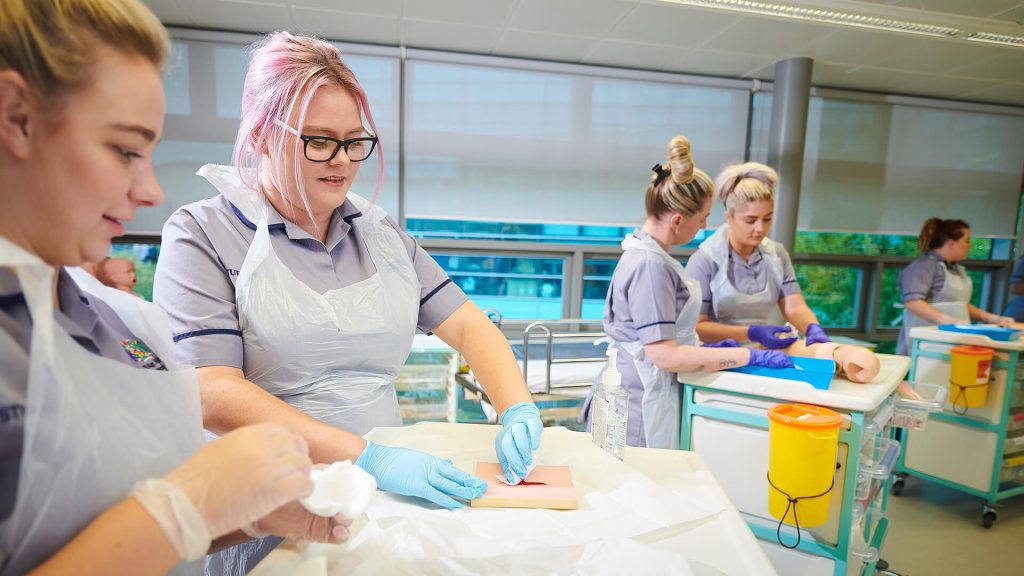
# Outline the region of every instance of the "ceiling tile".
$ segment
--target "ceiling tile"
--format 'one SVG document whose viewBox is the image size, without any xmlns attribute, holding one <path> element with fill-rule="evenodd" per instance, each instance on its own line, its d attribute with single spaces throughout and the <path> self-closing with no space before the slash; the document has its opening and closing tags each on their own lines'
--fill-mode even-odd
<svg viewBox="0 0 1024 576">
<path fill-rule="evenodd" d="M 295 8 L 308 8 L 333 11 L 398 17 L 400 5 L 399 0 L 375 0 L 371 1 L 361 0 L 288 0 L 288 4 Z"/>
<path fill-rule="evenodd" d="M 992 17 L 995 19 L 1013 22 L 1019 24 L 1024 24 L 1024 4 L 1022 4 Z"/>
<path fill-rule="evenodd" d="M 324 10 L 300 8 L 292 8 L 292 13 L 295 23 L 303 32 L 312 33 L 333 40 L 344 42 L 365 42 L 395 45 L 399 44 L 398 17 L 376 16 Z"/>
<path fill-rule="evenodd" d="M 807 55 L 819 61 L 865 66 L 876 65 L 882 61 L 889 67 L 897 67 L 924 45 L 924 37 L 915 36 L 896 33 L 865 30 L 837 30 L 832 33 L 819 39 L 807 49 Z"/>
<path fill-rule="evenodd" d="M 608 34 L 608 38 L 618 40 L 695 47 L 704 43 L 740 20 L 741 16 L 710 10 L 659 4 L 638 4 L 635 10 L 631 12 Z"/>
<path fill-rule="evenodd" d="M 679 72 L 697 74 L 704 74 L 727 77 L 739 77 L 748 72 L 760 69 L 773 63 L 774 59 L 768 56 L 701 50 L 693 50 L 670 64 L 667 69 Z"/>
<path fill-rule="evenodd" d="M 981 18 L 987 18 L 1013 7 L 1017 4 L 1017 0 L 904 0 L 900 5 L 904 7 Z"/>
<path fill-rule="evenodd" d="M 522 3 L 510 21 L 509 28 L 521 30 L 578 36 L 602 37 L 614 26 L 634 7 L 635 3 L 621 0 L 560 0 L 556 2 L 549 0 L 522 0 Z"/>
<path fill-rule="evenodd" d="M 997 81 L 1024 82 L 1024 50 L 1018 49 L 1014 52 L 1010 52 L 994 58 L 950 69 L 949 75 Z"/>
<path fill-rule="evenodd" d="M 491 53 L 500 34 L 501 30 L 497 28 L 488 28 L 463 24 L 403 19 L 402 43 L 410 47 L 480 53 L 487 54 Z"/>
<path fill-rule="evenodd" d="M 418 1 L 405 2 L 403 9 L 403 16 L 407 18 L 457 24 L 504 26 L 517 4 L 517 0 L 431 0 L 430 2 Z"/>
<path fill-rule="evenodd" d="M 757 17 L 746 17 L 727 30 L 700 46 L 704 50 L 739 52 L 761 55 L 774 55 L 777 59 L 789 56 L 806 56 L 806 48 L 821 39 L 831 34 L 835 28 L 815 24 Z"/>
<path fill-rule="evenodd" d="M 999 47 L 953 39 L 926 38 L 921 41 L 920 46 L 907 53 L 903 57 L 882 63 L 882 67 L 904 69 L 914 72 L 924 72 L 940 74 L 949 74 L 950 70 L 985 62 L 1003 56 L 1007 50 Z M 1017 50 L 1022 58 L 1018 61 L 1024 66 L 1024 50 Z"/>
<path fill-rule="evenodd" d="M 144 4 L 154 13 L 163 24 L 168 25 L 181 25 L 185 26 L 194 24 L 191 20 L 174 0 L 144 0 Z"/>
<path fill-rule="evenodd" d="M 248 2 L 241 0 L 176 0 L 188 17 L 199 26 L 219 29 L 261 33 L 289 28 L 292 23 L 288 10 L 283 3 L 273 4 L 265 2 Z"/>
<path fill-rule="evenodd" d="M 508 30 L 502 36 L 495 50 L 496 54 L 508 56 L 518 56 L 575 63 L 581 61 L 594 47 L 598 43 L 594 39 L 552 34 L 548 34 L 515 30 Z"/>
<path fill-rule="evenodd" d="M 853 68 L 847 65 L 839 64 L 833 64 L 817 61 L 813 63 L 812 72 L 812 84 L 818 86 L 835 86 L 847 81 L 847 76 Z M 773 74 L 768 78 L 774 78 Z"/>
<path fill-rule="evenodd" d="M 673 46 L 646 44 L 611 40 L 600 43 L 583 61 L 589 64 L 658 70 L 664 69 L 666 63 L 679 59 L 686 50 Z"/>
</svg>

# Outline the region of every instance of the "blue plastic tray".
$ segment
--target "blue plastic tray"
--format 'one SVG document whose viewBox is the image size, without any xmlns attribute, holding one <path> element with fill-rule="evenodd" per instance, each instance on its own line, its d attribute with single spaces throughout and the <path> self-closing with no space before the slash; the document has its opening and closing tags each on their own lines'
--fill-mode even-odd
<svg viewBox="0 0 1024 576">
<path fill-rule="evenodd" d="M 801 357 L 791 357 L 791 359 L 797 368 L 774 369 L 770 368 L 747 366 L 731 369 L 731 371 L 754 375 L 805 382 L 820 390 L 826 390 L 830 387 L 835 371 L 835 364 L 833 360 Z"/>
<path fill-rule="evenodd" d="M 1020 339 L 1022 330 L 989 326 L 964 324 L 944 324 L 938 326 L 938 330 L 985 336 L 994 341 L 1016 341 Z"/>
</svg>

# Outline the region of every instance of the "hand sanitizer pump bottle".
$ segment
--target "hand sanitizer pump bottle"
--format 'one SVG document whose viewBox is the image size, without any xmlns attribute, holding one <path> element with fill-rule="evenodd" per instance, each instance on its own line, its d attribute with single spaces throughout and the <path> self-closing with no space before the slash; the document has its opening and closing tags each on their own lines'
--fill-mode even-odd
<svg viewBox="0 0 1024 576">
<path fill-rule="evenodd" d="M 602 375 L 601 384 L 601 390 L 597 391 L 593 400 L 592 417 L 592 435 L 593 441 L 614 456 L 622 460 L 626 443 L 626 431 L 628 412 L 628 394 L 621 386 L 621 374 L 617 369 L 617 349 L 610 347 L 607 352 L 609 358 L 608 363 Z"/>
</svg>

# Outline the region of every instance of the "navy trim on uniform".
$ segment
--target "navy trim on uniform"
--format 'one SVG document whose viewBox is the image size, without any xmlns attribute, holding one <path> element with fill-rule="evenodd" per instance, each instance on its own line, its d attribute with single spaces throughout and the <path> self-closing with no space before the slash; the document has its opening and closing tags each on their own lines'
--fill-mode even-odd
<svg viewBox="0 0 1024 576">
<path fill-rule="evenodd" d="M 657 321 L 659 322 L 654 322 L 640 326 L 635 329 L 638 331 L 653 326 L 667 324 L 674 325 L 677 323 L 674 321 Z"/>
<path fill-rule="evenodd" d="M 790 279 L 792 280 L 787 280 L 782 283 L 782 285 L 790 284 L 799 282 L 795 279 Z"/>
<path fill-rule="evenodd" d="M 346 223 L 350 223 L 352 222 L 350 221 L 363 215 L 360 211 L 356 213 L 341 217 Z"/>
<path fill-rule="evenodd" d="M 239 208 L 229 201 L 229 205 L 234 213 L 245 226 L 255 231 L 257 229 L 257 225 L 249 220 L 240 210 Z M 268 230 L 285 230 L 285 223 L 276 223 L 268 226 Z"/>
<path fill-rule="evenodd" d="M 452 279 L 448 278 L 429 293 L 421 299 L 419 305 L 422 306 L 431 298 L 444 287 L 450 283 L 452 283 Z"/>
<path fill-rule="evenodd" d="M 0 308 L 23 304 L 25 303 L 25 299 L 23 293 L 16 293 L 5 295 L 0 295 Z"/>
<path fill-rule="evenodd" d="M 177 335 L 173 337 L 173 341 L 176 343 L 182 340 L 198 336 L 222 334 L 227 335 L 242 336 L 242 331 L 231 329 L 203 329 Z"/>
<path fill-rule="evenodd" d="M 905 299 L 909 297 L 916 296 L 918 296 L 922 298 L 926 298 L 926 293 L 918 292 L 911 292 L 909 293 L 903 294 L 903 298 Z"/>
</svg>

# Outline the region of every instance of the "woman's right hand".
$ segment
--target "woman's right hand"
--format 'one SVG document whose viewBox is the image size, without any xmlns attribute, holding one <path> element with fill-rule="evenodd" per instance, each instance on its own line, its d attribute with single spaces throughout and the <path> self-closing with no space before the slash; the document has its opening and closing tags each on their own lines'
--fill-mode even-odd
<svg viewBox="0 0 1024 576">
<path fill-rule="evenodd" d="M 182 489 L 202 516 L 213 540 L 234 531 L 270 513 L 290 501 L 309 495 L 314 490 L 310 475 L 312 463 L 308 455 L 308 446 L 302 436 L 277 423 L 263 423 L 237 429 L 203 446 L 190 458 L 164 479 Z"/>
</svg>

